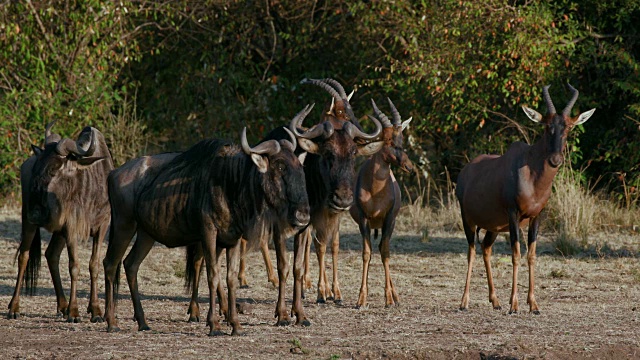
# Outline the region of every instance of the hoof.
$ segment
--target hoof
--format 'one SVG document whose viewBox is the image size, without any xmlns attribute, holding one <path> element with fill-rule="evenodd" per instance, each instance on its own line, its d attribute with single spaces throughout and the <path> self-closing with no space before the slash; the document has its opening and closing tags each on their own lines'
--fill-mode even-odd
<svg viewBox="0 0 640 360">
<path fill-rule="evenodd" d="M 81 318 L 79 317 L 75 317 L 69 316 L 66 321 L 68 322 L 66 323 L 79 323 L 81 322 Z"/>
<path fill-rule="evenodd" d="M 200 320 L 199 316 L 190 316 L 188 320 L 188 322 L 200 322 Z"/>
<path fill-rule="evenodd" d="M 138 331 L 149 331 L 152 329 L 146 324 L 139 326 Z"/>
<path fill-rule="evenodd" d="M 502 307 L 500 306 L 494 306 L 493 309 L 496 310 L 502 310 Z"/>
<path fill-rule="evenodd" d="M 224 332 L 220 330 L 213 330 L 209 332 L 208 336 L 223 336 L 224 334 Z"/>
<path fill-rule="evenodd" d="M 332 296 L 328 296 L 326 300 L 334 300 L 334 297 Z"/>
<path fill-rule="evenodd" d="M 344 305 L 343 304 L 343 301 L 340 299 L 336 299 L 338 300 L 334 300 L 334 304 L 340 306 Z"/>
<path fill-rule="evenodd" d="M 539 310 L 535 310 L 531 312 L 535 315 L 540 315 L 540 311 Z"/>
<path fill-rule="evenodd" d="M 91 323 L 100 323 L 104 322 L 104 318 L 101 316 L 93 316 L 90 320 Z"/>
<path fill-rule="evenodd" d="M 519 312 L 516 310 L 511 310 L 507 313 L 510 315 L 515 315 Z"/>
<path fill-rule="evenodd" d="M 246 333 L 242 330 L 233 330 L 231 334 L 231 336 L 246 336 Z"/>
<path fill-rule="evenodd" d="M 119 327 L 115 326 L 108 326 L 107 331 L 109 333 L 114 333 L 119 332 L 122 330 Z"/>
<path fill-rule="evenodd" d="M 246 284 L 244 285 L 239 286 L 240 289 L 248 289 L 249 287 L 250 286 Z"/>
<path fill-rule="evenodd" d="M 20 315 L 20 313 L 18 312 L 8 312 L 7 317 L 7 319 L 11 320 L 12 319 L 19 319 Z"/>
<path fill-rule="evenodd" d="M 288 320 L 279 320 L 278 322 L 277 320 L 276 326 L 281 327 L 288 326 L 290 325 L 290 321 Z"/>
<path fill-rule="evenodd" d="M 359 304 L 355 306 L 355 309 L 361 310 L 360 309 L 364 310 L 369 308 L 369 305 L 368 304 L 360 305 Z"/>
<path fill-rule="evenodd" d="M 316 301 L 317 304 L 326 304 L 326 300 L 321 298 L 318 298 Z"/>
<path fill-rule="evenodd" d="M 467 312 L 468 310 L 468 308 L 464 307 L 460 307 L 459 310 L 461 312 Z"/>
<path fill-rule="evenodd" d="M 300 325 L 304 327 L 308 327 L 312 325 L 311 324 L 309 320 L 307 319 L 306 319 L 302 321 Z"/>
</svg>

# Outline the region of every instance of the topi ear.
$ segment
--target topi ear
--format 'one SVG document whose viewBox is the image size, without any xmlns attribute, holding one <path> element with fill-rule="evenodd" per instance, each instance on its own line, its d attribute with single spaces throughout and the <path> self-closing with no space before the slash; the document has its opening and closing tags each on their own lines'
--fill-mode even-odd
<svg viewBox="0 0 640 360">
<path fill-rule="evenodd" d="M 369 156 L 374 154 L 378 152 L 383 146 L 384 145 L 384 141 L 374 141 L 376 142 L 371 142 L 364 145 L 362 145 L 358 146 L 358 154 L 364 156 Z"/>
<path fill-rule="evenodd" d="M 577 119 L 573 126 L 582 124 L 584 123 L 592 116 L 596 109 L 595 108 L 580 114 Z"/>
<path fill-rule="evenodd" d="M 269 161 L 267 157 L 259 154 L 253 153 L 250 154 L 252 160 L 258 168 L 258 169 L 260 173 L 264 173 L 268 170 Z"/>
<path fill-rule="evenodd" d="M 402 131 L 403 131 L 408 127 L 410 122 L 411 122 L 412 118 L 411 116 L 408 120 L 405 120 L 402 124 L 401 132 Z"/>
<path fill-rule="evenodd" d="M 523 106 L 522 107 L 523 111 L 524 111 L 528 118 L 537 123 L 541 121 L 543 117 L 542 116 L 540 113 L 530 108 Z"/>
<path fill-rule="evenodd" d="M 43 149 L 42 149 L 37 146 L 32 144 L 31 147 L 33 151 L 36 156 L 40 155 L 43 151 Z"/>
<path fill-rule="evenodd" d="M 308 153 L 306 152 L 304 152 L 298 155 L 299 162 L 302 164 L 300 165 L 304 165 L 304 162 L 306 158 Z"/>
</svg>

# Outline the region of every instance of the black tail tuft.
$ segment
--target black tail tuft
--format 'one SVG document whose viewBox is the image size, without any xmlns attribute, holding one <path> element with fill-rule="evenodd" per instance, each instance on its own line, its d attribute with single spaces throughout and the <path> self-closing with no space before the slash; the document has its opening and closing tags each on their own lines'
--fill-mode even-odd
<svg viewBox="0 0 640 360">
<path fill-rule="evenodd" d="M 38 228 L 35 233 L 33 240 L 32 240 L 29 252 L 29 258 L 27 262 L 27 267 L 26 267 L 24 283 L 25 289 L 25 294 L 31 296 L 35 295 L 36 291 L 39 272 L 39 269 L 41 265 L 41 240 L 40 229 Z"/>
</svg>

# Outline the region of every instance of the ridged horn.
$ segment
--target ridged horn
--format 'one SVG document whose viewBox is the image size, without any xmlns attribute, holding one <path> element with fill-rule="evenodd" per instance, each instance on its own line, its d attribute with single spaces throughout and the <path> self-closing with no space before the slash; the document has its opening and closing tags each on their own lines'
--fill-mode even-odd
<svg viewBox="0 0 640 360">
<path fill-rule="evenodd" d="M 345 123 L 344 127 L 345 131 L 349 134 L 352 139 L 358 138 L 362 139 L 366 141 L 372 141 L 378 138 L 382 130 L 382 125 L 380 121 L 374 117 L 370 117 L 376 126 L 376 128 L 372 134 L 368 134 L 359 129 L 353 124 L 349 122 Z"/>
<path fill-rule="evenodd" d="M 392 116 L 393 122 L 392 122 L 394 126 L 400 126 L 402 123 L 401 117 L 398 110 L 390 99 L 391 98 L 387 98 L 388 101 L 391 109 Z"/>
<path fill-rule="evenodd" d="M 555 114 L 556 110 L 554 105 L 549 94 L 548 88 L 549 90 L 550 85 L 547 85 L 543 87 L 543 97 L 547 106 L 548 114 Z"/>
<path fill-rule="evenodd" d="M 293 118 L 289 125 L 289 129 L 296 137 L 301 138 L 308 139 L 312 139 L 316 138 L 320 136 L 329 137 L 333 133 L 334 129 L 330 122 L 325 122 L 314 126 L 310 129 L 301 133 L 298 131 L 298 127 L 301 126 L 302 122 L 314 106 L 315 104 L 310 105 L 312 106 L 307 105 L 304 109 Z"/>
<path fill-rule="evenodd" d="M 79 141 L 74 141 L 68 138 L 63 139 L 59 141 L 56 147 L 56 151 L 59 155 L 63 156 L 67 156 L 71 153 L 79 157 L 83 157 L 90 156 L 94 153 L 96 146 L 96 139 L 92 130 L 90 130 L 90 136 L 89 145 L 86 150 L 77 142 Z"/>
<path fill-rule="evenodd" d="M 563 110 L 562 113 L 563 116 L 570 116 L 571 110 L 578 98 L 579 94 L 578 90 L 577 90 L 568 83 L 567 84 L 567 85 L 570 90 L 572 94 L 572 98 L 571 99 Z"/>
<path fill-rule="evenodd" d="M 341 97 L 339 93 L 332 87 L 330 85 L 326 83 L 322 80 L 304 78 L 301 82 L 301 84 L 312 84 L 316 85 L 320 87 L 331 94 L 336 100 L 341 100 Z"/>
<path fill-rule="evenodd" d="M 344 99 L 348 99 L 349 97 L 346 93 L 345 89 L 344 88 L 337 80 L 330 78 L 326 78 L 321 80 L 331 85 L 339 92 L 341 98 Z"/>
<path fill-rule="evenodd" d="M 386 115 L 380 111 L 375 102 L 372 98 L 371 100 L 374 111 L 374 113 L 379 121 L 381 122 L 383 127 L 386 128 L 392 127 L 393 125 Z M 373 118 L 373 117 L 369 115 L 369 118 Z"/>
</svg>

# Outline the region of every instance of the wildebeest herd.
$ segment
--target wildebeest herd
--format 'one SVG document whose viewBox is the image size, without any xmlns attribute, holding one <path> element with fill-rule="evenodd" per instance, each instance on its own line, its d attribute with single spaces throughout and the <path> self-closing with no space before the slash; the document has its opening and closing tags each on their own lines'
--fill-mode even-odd
<svg viewBox="0 0 640 360">
<path fill-rule="evenodd" d="M 116 302 L 122 263 L 124 267 L 139 330 L 149 330 L 138 291 L 138 269 L 156 241 L 168 247 L 187 247 L 186 280 L 192 291 L 189 321 L 201 320 L 197 298 L 200 270 L 204 260 L 209 294 L 207 322 L 210 336 L 223 334 L 218 315 L 222 314 L 236 336 L 242 333 L 236 307 L 236 287 L 244 284 L 241 263 L 247 243 L 260 244 L 268 261 L 267 245 L 271 239 L 276 250 L 279 293 L 275 311 L 278 326 L 290 325 L 292 315 L 297 325 L 310 326 L 301 300 L 311 285 L 308 275 L 310 248 L 313 241 L 319 265 L 316 302 L 343 301 L 338 278 L 339 219 L 347 210 L 358 225 L 363 239 L 363 272 L 357 307 L 367 307 L 368 271 L 371 258 L 371 230 L 382 233 L 379 248 L 385 273 L 385 305 L 398 305 L 401 299 L 389 273 L 390 242 L 401 203 L 401 190 L 390 167 L 409 172 L 414 168 L 403 148 L 403 133 L 412 119 L 403 121 L 394 104 L 389 99 L 390 118 L 372 101 L 372 132 L 364 131 L 349 102 L 351 98 L 340 83 L 332 79 L 304 79 L 302 83 L 319 86 L 331 95 L 331 102 L 323 110 L 319 123 L 307 128 L 302 124 L 315 106 L 308 105 L 293 117 L 289 125 L 274 129 L 258 145 L 250 146 L 244 128 L 239 145 L 223 139 L 206 139 L 185 151 L 146 156 L 131 160 L 115 170 L 103 134 L 95 128 L 85 127 L 75 141 L 51 132 L 55 121 L 46 125 L 44 148 L 33 146 L 34 154 L 21 166 L 22 204 L 22 227 L 17 279 L 7 318 L 14 319 L 20 317 L 20 291 L 24 286 L 28 295 L 36 288 L 41 252 L 40 226 L 53 234 L 45 253 L 56 295 L 57 310 L 69 322 L 80 322 L 76 293 L 79 270 L 76 243 L 90 236 L 94 239 L 90 263 L 91 289 L 88 309 L 93 323 L 106 320 L 108 332 L 117 331 Z M 591 117 L 595 109 L 570 117 L 579 92 L 568 84 L 573 97 L 559 115 L 545 86 L 543 92 L 547 115 L 523 106 L 526 116 L 545 127 L 543 136 L 531 146 L 517 141 L 502 155 L 479 155 L 460 171 L 455 192 L 460 204 L 463 228 L 468 242 L 468 270 L 460 310 L 468 309 L 471 273 L 475 258 L 475 242 L 480 242 L 488 280 L 490 303 L 498 310 L 501 306 L 494 289 L 490 260 L 492 247 L 498 233 L 509 231 L 512 254 L 513 280 L 509 313 L 519 312 L 517 286 L 520 228 L 528 225 L 529 312 L 540 314 L 534 295 L 535 250 L 540 214 L 550 196 L 553 179 L 562 163 L 568 132 Z M 99 308 L 97 283 L 100 246 L 109 229 L 108 247 L 103 263 L 105 279 L 105 314 Z M 293 235 L 293 299 L 290 314 L 285 307 L 286 282 L 289 271 L 285 240 Z M 69 300 L 64 296 L 58 263 L 65 245 L 68 251 L 71 288 Z M 324 266 L 327 244 L 332 244 L 333 276 L 330 284 Z M 226 293 L 221 278 L 221 259 L 226 249 Z M 358 156 L 368 157 L 356 172 Z M 135 234 L 137 238 L 126 258 L 125 253 Z M 486 230 L 483 240 L 479 241 L 480 229 Z"/>
</svg>

